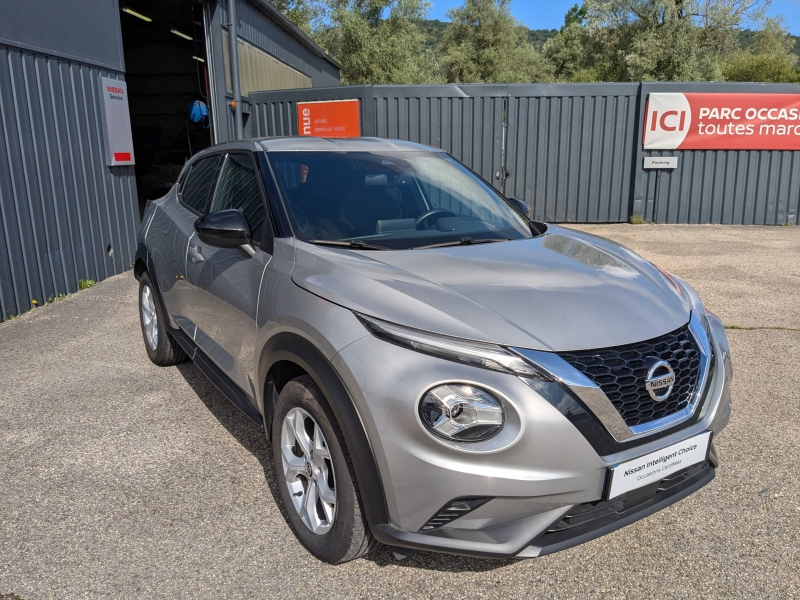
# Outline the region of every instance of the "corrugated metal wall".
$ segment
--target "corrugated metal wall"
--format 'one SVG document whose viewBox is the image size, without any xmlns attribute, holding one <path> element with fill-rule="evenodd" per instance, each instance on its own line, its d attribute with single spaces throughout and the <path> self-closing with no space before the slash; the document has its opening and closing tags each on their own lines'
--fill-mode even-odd
<svg viewBox="0 0 800 600">
<path fill-rule="evenodd" d="M 634 213 L 641 214 L 649 221 L 661 223 L 750 224 L 763 225 L 800 224 L 800 151 L 735 151 L 731 150 L 679 151 L 674 150 L 644 151 L 641 147 L 641 129 L 637 128 L 635 141 L 637 174 L 632 193 Z M 663 83 L 643 83 L 641 87 L 641 99 L 646 99 L 648 94 L 655 92 L 776 93 L 800 93 L 799 85 L 732 83 L 723 84 Z M 643 170 L 642 165 L 645 156 L 678 156 L 678 167 L 673 170 Z M 641 102 L 638 123 L 644 120 L 644 102 Z"/>
<path fill-rule="evenodd" d="M 800 152 L 764 151 L 685 151 L 679 153 L 678 169 L 642 171 L 641 177 L 644 201 L 643 214 L 646 220 L 658 223 L 745 224 L 765 225 L 800 224 L 798 212 L 798 198 L 800 194 Z M 676 156 L 674 151 L 648 151 L 645 156 Z"/>
<path fill-rule="evenodd" d="M 500 189 L 503 183 L 494 176 L 502 168 L 505 102 L 501 86 L 446 86 L 375 86 L 370 101 L 374 118 L 374 135 L 382 138 L 401 139 L 442 148 Z"/>
<path fill-rule="evenodd" d="M 638 84 L 610 84 L 599 87 L 566 85 L 524 85 L 351 86 L 328 89 L 279 91 L 251 94 L 253 136 L 297 135 L 296 102 L 360 97 L 363 135 L 408 140 L 444 149 L 508 195 L 520 197 L 532 205 L 537 218 L 553 221 L 618 221 L 627 219 L 633 150 L 629 141 L 635 127 Z"/>
<path fill-rule="evenodd" d="M 130 268 L 133 258 L 138 211 L 133 167 L 107 167 L 104 160 L 99 77 L 123 78 L 120 73 L 0 44 L 0 312 L 3 318 L 29 310 L 33 299 L 43 304 L 50 296 L 77 291 L 79 279 L 100 280 Z"/>
<path fill-rule="evenodd" d="M 254 136 L 297 135 L 297 121 L 296 102 L 304 101 L 361 98 L 362 135 L 407 140 L 442 148 L 467 165 L 500 189 L 503 182 L 494 178 L 502 163 L 505 107 L 504 86 L 488 86 L 472 85 L 402 86 L 378 85 L 251 93 L 252 113 L 252 130 Z"/>
<path fill-rule="evenodd" d="M 523 199 L 531 205 L 537 220 L 563 222 L 625 222 L 629 216 L 629 193 L 632 174 L 634 147 L 630 142 L 632 132 L 636 129 L 638 84 L 615 84 L 509 86 L 508 131 L 506 168 L 509 173 L 505 188 L 506 195 Z"/>
<path fill-rule="evenodd" d="M 362 135 L 409 140 L 441 148 L 457 157 L 507 195 L 521 198 L 533 206 L 535 219 L 558 222 L 625 222 L 634 214 L 662 223 L 800 224 L 800 151 L 643 151 L 641 130 L 647 94 L 654 92 L 800 93 L 799 85 L 749 84 L 624 83 L 616 84 L 375 86 L 353 86 L 324 89 L 275 91 L 250 94 L 252 108 L 251 131 L 254 136 L 297 135 L 297 102 L 357 98 L 361 100 Z M 675 170 L 644 170 L 644 156 L 678 156 L 678 166 Z"/>
<path fill-rule="evenodd" d="M 249 99 L 251 103 L 250 119 L 253 137 L 298 135 L 297 122 L 297 102 L 360 98 L 361 124 L 362 136 L 376 136 L 373 104 L 364 100 L 372 97 L 372 86 L 340 86 L 338 87 L 272 91 L 251 93 Z"/>
<path fill-rule="evenodd" d="M 339 85 L 339 71 L 332 63 L 311 51 L 308 46 L 286 32 L 286 25 L 281 26 L 272 18 L 268 11 L 260 7 L 260 0 L 236 0 L 237 17 L 239 21 L 237 35 L 290 66 L 312 78 L 312 85 L 320 87 Z M 227 1 L 218 1 L 217 5 L 220 12 L 221 23 L 227 29 L 228 20 Z"/>
</svg>

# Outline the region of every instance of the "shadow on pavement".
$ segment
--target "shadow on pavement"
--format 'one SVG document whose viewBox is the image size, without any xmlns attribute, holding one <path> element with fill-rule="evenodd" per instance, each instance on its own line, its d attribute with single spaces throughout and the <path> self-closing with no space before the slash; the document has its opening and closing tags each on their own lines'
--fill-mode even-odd
<svg viewBox="0 0 800 600">
<path fill-rule="evenodd" d="M 263 430 L 228 400 L 200 370 L 193 362 L 188 361 L 175 366 L 179 372 L 211 413 L 228 432 L 248 451 L 258 459 L 263 469 L 266 481 L 274 501 L 279 508 L 282 516 L 288 527 L 292 527 L 282 503 L 274 469 L 272 449 Z M 418 552 L 401 561 L 396 560 L 388 547 L 382 546 L 363 558 L 381 567 L 398 566 L 437 571 L 458 572 L 481 572 L 488 571 L 509 565 L 515 561 L 500 559 L 481 559 L 436 553 Z"/>
<path fill-rule="evenodd" d="M 211 413 L 228 432 L 248 451 L 258 459 L 263 469 L 268 486 L 275 502 L 288 526 L 291 527 L 290 523 L 281 503 L 273 466 L 272 450 L 263 430 L 224 396 L 193 362 L 188 361 L 175 366 L 179 372 Z"/>
</svg>

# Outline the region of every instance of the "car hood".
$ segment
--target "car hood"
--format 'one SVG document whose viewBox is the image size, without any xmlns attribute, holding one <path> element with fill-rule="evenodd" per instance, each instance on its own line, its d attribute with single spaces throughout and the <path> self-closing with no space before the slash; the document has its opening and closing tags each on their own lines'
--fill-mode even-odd
<svg viewBox="0 0 800 600">
<path fill-rule="evenodd" d="M 627 248 L 605 239 L 551 225 L 543 236 L 526 240 L 420 250 L 364 251 L 317 246 L 299 242 L 292 277 L 296 284 L 321 297 L 358 312 L 419 329 L 505 345 L 557 351 L 608 347 L 650 339 L 676 329 L 689 321 L 691 307 L 673 283 L 655 267 Z"/>
</svg>

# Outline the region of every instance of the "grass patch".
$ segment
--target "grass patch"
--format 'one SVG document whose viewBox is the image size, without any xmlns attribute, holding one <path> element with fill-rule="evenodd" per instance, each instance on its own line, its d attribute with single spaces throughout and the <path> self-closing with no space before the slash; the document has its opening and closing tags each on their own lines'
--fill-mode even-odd
<svg viewBox="0 0 800 600">
<path fill-rule="evenodd" d="M 62 300 L 71 296 L 71 293 L 61 293 L 56 296 L 50 296 L 44 304 L 40 304 L 35 298 L 31 302 L 32 305 L 30 309 L 19 314 L 15 315 L 8 315 L 2 319 L 2 323 L 18 318 L 35 310 L 40 307 Z M 78 284 L 79 290 L 89 289 L 98 283 L 92 279 L 79 279 Z"/>
<path fill-rule="evenodd" d="M 723 328 L 733 330 L 743 330 L 747 331 L 758 330 L 769 330 L 792 331 L 800 331 L 800 328 L 796 328 L 780 326 L 747 326 L 729 325 L 725 325 Z"/>
<path fill-rule="evenodd" d="M 645 224 L 646 222 L 642 215 L 636 214 L 632 214 L 629 218 L 629 223 L 633 225 L 638 225 Z"/>
</svg>

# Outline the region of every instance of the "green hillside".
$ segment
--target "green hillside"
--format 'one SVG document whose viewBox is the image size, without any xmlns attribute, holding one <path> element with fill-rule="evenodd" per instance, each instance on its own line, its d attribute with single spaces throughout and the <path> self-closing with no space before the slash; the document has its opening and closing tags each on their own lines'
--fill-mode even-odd
<svg viewBox="0 0 800 600">
<path fill-rule="evenodd" d="M 435 50 L 441 38 L 442 33 L 448 24 L 448 22 L 434 19 L 421 21 L 419 25 L 425 37 L 425 49 Z M 528 29 L 528 39 L 537 49 L 541 49 L 545 42 L 558 33 L 558 29 Z M 747 48 L 752 42 L 755 31 L 748 29 L 739 32 L 739 38 L 742 48 Z M 794 52 L 800 57 L 800 36 L 793 36 L 795 41 Z"/>
<path fill-rule="evenodd" d="M 739 31 L 739 40 L 742 47 L 746 49 L 752 42 L 753 37 L 757 31 L 747 29 Z M 794 47 L 794 53 L 800 57 L 800 36 L 792 36 L 795 42 Z"/>
</svg>

